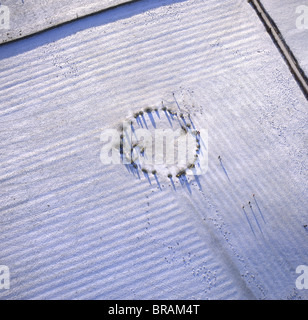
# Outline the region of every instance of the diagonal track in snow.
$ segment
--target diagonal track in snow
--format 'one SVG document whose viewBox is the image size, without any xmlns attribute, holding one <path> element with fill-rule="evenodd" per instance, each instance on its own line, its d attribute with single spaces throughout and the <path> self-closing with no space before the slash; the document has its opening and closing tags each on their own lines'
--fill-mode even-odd
<svg viewBox="0 0 308 320">
<path fill-rule="evenodd" d="M 279 49 L 288 65 L 290 70 L 299 84 L 307 99 L 308 97 L 308 79 L 293 53 L 283 37 L 275 22 L 274 21 L 265 9 L 261 2 L 258 0 L 248 0 L 252 5 L 265 26 L 267 31 L 271 36 L 274 42 Z"/>
<path fill-rule="evenodd" d="M 0 28 L 0 44 L 23 38 L 75 20 L 87 16 L 119 6 L 139 0 L 97 0 L 93 1 L 79 0 L 75 1 L 65 0 L 48 0 L 43 2 L 38 0 L 16 1 L 13 3 L 9 0 L 2 0 L 0 6 L 6 7 L 6 9 L 10 15 L 3 17 L 9 20 L 7 28 Z"/>
</svg>

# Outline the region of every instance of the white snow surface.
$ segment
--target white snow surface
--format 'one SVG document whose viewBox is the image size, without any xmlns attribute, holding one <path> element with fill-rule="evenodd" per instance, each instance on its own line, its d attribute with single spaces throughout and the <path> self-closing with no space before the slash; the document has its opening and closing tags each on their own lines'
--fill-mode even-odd
<svg viewBox="0 0 308 320">
<path fill-rule="evenodd" d="M 2 28 L 0 23 L 0 44 L 27 36 L 75 19 L 103 10 L 126 3 L 133 1 L 131 0 L 97 0 L 93 1 L 79 0 L 19 0 L 15 1 L 9 0 L 1 0 L 0 5 L 7 7 L 9 12 L 9 28 Z M 1 19 L 7 19 L 7 17 L 1 14 Z"/>
<path fill-rule="evenodd" d="M 299 64 L 308 77 L 308 0 L 290 0 L 286 1 L 276 0 L 260 0 L 264 7 L 276 24 L 287 44 L 293 53 Z"/>
<path fill-rule="evenodd" d="M 307 101 L 258 17 L 247 1 L 229 0 L 145 0 L 76 21 L 17 42 L 0 46 L 0 185 L 0 265 L 9 266 L 11 278 L 10 290 L 0 290 L 0 299 L 308 299 L 307 290 L 298 290 L 295 286 L 297 265 L 308 265 L 307 194 Z M 209 167 L 207 173 L 198 177 L 188 176 L 187 182 L 174 178 L 173 183 L 164 175 L 148 176 L 133 174 L 123 165 L 103 165 L 100 160 L 102 130 L 115 127 L 123 120 L 144 107 L 158 105 L 163 99 L 173 99 L 173 93 L 179 105 L 188 108 L 196 127 L 208 129 L 208 143 Z M 150 125 L 150 119 L 145 115 L 146 122 Z M 154 114 L 154 120 L 159 121 L 158 115 Z"/>
</svg>

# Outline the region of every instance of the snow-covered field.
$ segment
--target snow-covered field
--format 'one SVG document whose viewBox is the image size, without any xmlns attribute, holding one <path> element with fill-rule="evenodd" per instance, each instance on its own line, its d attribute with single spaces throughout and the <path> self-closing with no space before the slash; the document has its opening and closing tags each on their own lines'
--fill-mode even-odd
<svg viewBox="0 0 308 320">
<path fill-rule="evenodd" d="M 103 10 L 127 3 L 133 0 L 96 0 L 92 1 L 80 0 L 25 0 L 19 0 L 15 1 L 9 0 L 1 0 L 0 5 L 0 44 L 3 43 L 25 37 L 30 35 L 79 18 Z M 6 27 L 1 30 L 1 24 Z"/>
<path fill-rule="evenodd" d="M 261 0 L 264 7 L 275 22 L 285 40 L 295 56 L 304 72 L 308 77 L 308 6 L 308 0 L 290 0 L 286 1 L 276 0 Z"/>
<path fill-rule="evenodd" d="M 307 101 L 280 54 L 252 7 L 244 0 L 145 0 L 76 21 L 20 41 L 0 46 L 0 184 L 0 264 L 10 267 L 10 290 L 0 290 L 0 299 L 308 299 L 307 290 L 296 289 L 296 267 L 308 264 L 307 195 Z M 193 124 L 198 129 L 208 129 L 208 141 L 201 145 L 201 151 L 208 153 L 208 171 L 200 176 L 189 175 L 185 178 L 166 177 L 166 167 L 154 176 L 124 165 L 103 165 L 100 158 L 102 146 L 101 135 L 104 130 L 117 127 L 121 122 L 147 107 L 158 107 L 163 100 L 189 113 Z M 177 122 L 159 107 L 157 111 L 145 113 L 135 127 L 173 126 Z"/>
</svg>

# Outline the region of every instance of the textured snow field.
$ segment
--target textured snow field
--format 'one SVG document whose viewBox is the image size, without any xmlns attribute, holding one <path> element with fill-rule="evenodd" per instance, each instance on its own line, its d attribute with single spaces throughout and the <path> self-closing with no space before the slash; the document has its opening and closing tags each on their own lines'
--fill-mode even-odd
<svg viewBox="0 0 308 320">
<path fill-rule="evenodd" d="M 308 265 L 307 195 L 307 101 L 258 17 L 246 0 L 187 0 L 145 0 L 85 18 L 32 37 L 0 46 L 0 181 L 1 185 L 0 220 L 0 264 L 11 268 L 11 290 L 0 291 L 0 299 L 308 299 L 307 290 L 298 290 L 295 285 L 297 265 Z M 208 128 L 208 143 L 209 167 L 207 173 L 197 178 L 189 176 L 186 183 L 173 178 L 175 188 L 166 176 L 159 175 L 157 180 L 150 174 L 149 179 L 140 172 L 140 178 L 121 165 L 103 165 L 100 160 L 102 130 L 115 126 L 133 112 L 147 106 L 157 105 L 164 99 L 173 99 L 173 92 L 180 106 L 187 106 L 197 128 Z M 166 116 L 160 112 L 154 116 L 157 122 Z M 150 118 L 145 115 L 146 124 L 151 125 Z"/>
<path fill-rule="evenodd" d="M 127 3 L 133 0 L 94 0 L 96 1 L 76 0 L 73 1 L 69 0 L 18 0 L 13 2 L 10 0 L 2 0 L 0 4 L 8 8 L 10 24 L 7 30 L 0 30 L 0 43 L 3 43 L 30 35 L 72 20 L 103 10 Z M 4 14 L 0 17 L 7 19 Z"/>
<path fill-rule="evenodd" d="M 308 73 L 308 1 L 298 0 L 290 0 L 286 1 L 282 4 L 280 0 L 261 0 L 264 7 L 275 22 L 285 40 L 295 56 L 307 77 Z"/>
</svg>

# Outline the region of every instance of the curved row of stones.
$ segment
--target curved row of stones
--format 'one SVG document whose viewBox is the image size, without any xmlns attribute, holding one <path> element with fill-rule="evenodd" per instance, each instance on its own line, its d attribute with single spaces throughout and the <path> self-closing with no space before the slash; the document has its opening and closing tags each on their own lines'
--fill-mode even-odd
<svg viewBox="0 0 308 320">
<path fill-rule="evenodd" d="M 173 120 L 178 119 L 181 124 L 182 133 L 186 135 L 189 134 L 195 136 L 196 143 L 194 156 L 194 160 L 185 167 L 179 168 L 175 176 L 178 178 L 185 176 L 188 169 L 193 170 L 196 166 L 199 159 L 200 149 L 201 148 L 200 141 L 200 132 L 193 127 L 190 115 L 189 113 L 181 112 L 176 111 L 171 108 L 167 108 L 162 101 L 162 105 L 160 108 L 156 107 L 147 107 L 135 113 L 125 121 L 125 125 L 120 125 L 119 130 L 121 132 L 120 137 L 120 143 L 118 148 L 120 153 L 121 157 L 125 156 L 130 159 L 130 165 L 136 170 L 140 169 L 144 174 L 152 173 L 153 175 L 157 175 L 157 170 L 155 169 L 150 170 L 137 164 L 137 159 L 132 157 L 134 151 L 138 150 L 137 155 L 144 156 L 146 150 L 145 146 L 140 145 L 140 141 L 131 145 L 130 155 L 124 155 L 123 144 L 124 146 L 124 134 L 128 126 L 133 126 L 133 119 L 137 122 L 139 118 L 146 114 L 150 114 L 154 112 L 159 112 L 160 110 L 171 116 Z M 167 176 L 170 180 L 174 176 L 169 172 Z M 189 120 L 189 122 L 185 120 Z"/>
</svg>

